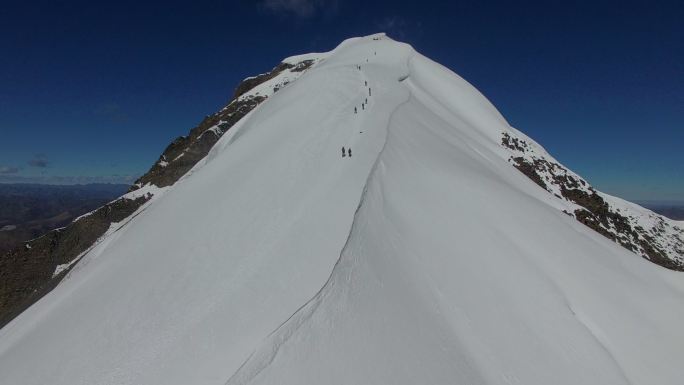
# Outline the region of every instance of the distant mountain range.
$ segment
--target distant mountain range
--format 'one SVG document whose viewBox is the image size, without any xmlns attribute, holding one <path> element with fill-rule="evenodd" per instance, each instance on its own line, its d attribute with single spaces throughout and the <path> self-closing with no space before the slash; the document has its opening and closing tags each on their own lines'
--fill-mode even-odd
<svg viewBox="0 0 684 385">
<path fill-rule="evenodd" d="M 641 205 L 657 213 L 667 217 L 674 220 L 684 220 L 684 203 L 677 204 L 675 203 L 668 203 L 668 204 L 656 202 L 636 202 Z"/>
<path fill-rule="evenodd" d="M 125 193 L 129 186 L 121 184 L 54 185 L 28 184 L 0 184 L 0 254 L 5 252 L 28 240 L 39 236 L 50 230 L 67 225 L 76 217 L 91 211 Z"/>
</svg>

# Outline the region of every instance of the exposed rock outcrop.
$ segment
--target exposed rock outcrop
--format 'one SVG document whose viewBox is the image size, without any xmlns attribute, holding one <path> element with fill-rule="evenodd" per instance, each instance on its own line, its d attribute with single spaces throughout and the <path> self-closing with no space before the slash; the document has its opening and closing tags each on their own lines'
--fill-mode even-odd
<svg viewBox="0 0 684 385">
<path fill-rule="evenodd" d="M 147 195 L 131 199 L 121 198 L 109 203 L 90 213 L 79 218 L 66 227 L 53 230 L 40 237 L 27 242 L 21 247 L 10 251 L 0 258 L 0 327 L 3 326 L 22 311 L 49 291 L 62 279 L 69 269 L 65 268 L 58 272 L 58 266 L 71 264 L 101 238 L 114 223 L 122 222 L 138 210 L 151 196 Z"/>
<path fill-rule="evenodd" d="M 303 72 L 314 64 L 314 60 L 305 60 L 297 64 L 281 63 L 269 72 L 253 77 L 245 79 L 235 90 L 233 98 L 226 106 L 216 113 L 207 117 L 187 135 L 176 138 L 164 151 L 158 160 L 149 171 L 137 180 L 131 188 L 132 191 L 149 183 L 161 187 L 172 185 L 198 162 L 205 157 L 219 138 L 241 119 L 271 95 L 297 77 L 284 75 Z M 271 80 L 276 80 L 272 87 L 265 92 L 248 92 Z M 280 75 L 284 79 L 277 79 Z"/>
<path fill-rule="evenodd" d="M 529 143 L 508 133 L 502 133 L 501 144 L 513 153 L 509 160 L 517 169 L 541 187 L 559 199 L 568 203 L 567 210 L 562 210 L 585 225 L 629 250 L 661 266 L 678 271 L 684 271 L 684 229 L 680 228 L 676 223 L 646 209 L 634 210 L 633 205 L 601 193 L 596 190 L 583 179 L 554 160 L 535 144 Z"/>
<path fill-rule="evenodd" d="M 63 279 L 75 262 L 105 235 L 117 223 L 124 222 L 154 196 L 153 191 L 141 194 L 129 194 L 103 206 L 87 215 L 80 217 L 64 228 L 53 230 L 42 236 L 32 240 L 0 257 L 0 328 L 52 289 Z M 218 112 L 205 118 L 185 136 L 178 137 L 168 145 L 156 163 L 130 187 L 129 192 L 139 192 L 145 186 L 167 187 L 172 185 L 207 155 L 209 151 L 225 132 L 266 99 L 295 79 L 319 60 L 308 59 L 295 62 L 283 62 L 267 73 L 245 79 L 238 85 L 230 102 Z"/>
</svg>

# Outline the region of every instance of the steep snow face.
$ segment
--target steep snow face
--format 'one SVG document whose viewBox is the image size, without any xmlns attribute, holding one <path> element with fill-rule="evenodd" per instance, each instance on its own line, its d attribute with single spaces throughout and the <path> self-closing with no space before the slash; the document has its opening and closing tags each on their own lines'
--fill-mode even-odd
<svg viewBox="0 0 684 385">
<path fill-rule="evenodd" d="M 501 133 L 518 134 L 480 93 L 454 73 L 381 34 L 345 41 L 322 62 L 257 107 L 222 136 L 204 161 L 81 259 L 68 277 L 53 291 L 0 331 L 0 384 L 306 384 L 310 383 L 477 384 L 679 384 L 684 371 L 678 361 L 683 354 L 684 277 L 640 258 L 559 211 L 559 201 L 509 164 L 510 151 L 501 145 Z"/>
</svg>

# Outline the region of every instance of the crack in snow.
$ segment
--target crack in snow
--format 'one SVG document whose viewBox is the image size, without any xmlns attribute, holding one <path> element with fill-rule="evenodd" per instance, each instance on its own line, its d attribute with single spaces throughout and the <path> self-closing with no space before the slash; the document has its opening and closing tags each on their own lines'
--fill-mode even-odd
<svg viewBox="0 0 684 385">
<path fill-rule="evenodd" d="M 342 260 L 358 221 L 358 214 L 366 197 L 369 183 L 375 173 L 387 143 L 389 127 L 395 114 L 400 108 L 411 100 L 411 93 L 408 89 L 408 98 L 396 106 L 390 115 L 385 130 L 384 142 L 371 168 L 364 184 L 362 190 L 345 243 L 324 285 L 317 291 L 315 295 L 298 308 L 295 312 L 271 332 L 257 349 L 251 354 L 228 380 L 225 385 L 238 384 L 245 384 L 256 377 L 274 361 L 280 349 L 301 326 L 312 317 L 324 299 L 330 292 L 329 288 L 334 284 L 333 279 L 336 271 Z M 413 52 L 407 59 L 407 66 L 414 54 Z M 278 335 L 282 331 L 282 335 Z"/>
</svg>

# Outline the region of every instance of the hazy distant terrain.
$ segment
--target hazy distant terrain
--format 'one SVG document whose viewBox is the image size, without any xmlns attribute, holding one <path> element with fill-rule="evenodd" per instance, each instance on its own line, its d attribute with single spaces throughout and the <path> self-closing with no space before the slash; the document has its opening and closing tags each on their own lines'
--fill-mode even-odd
<svg viewBox="0 0 684 385">
<path fill-rule="evenodd" d="M 0 184 L 0 253 L 3 253 L 24 241 L 34 238 L 52 229 L 66 225 L 74 218 L 94 209 L 126 192 L 128 186 L 120 184 L 57 185 L 21 184 Z"/>
<path fill-rule="evenodd" d="M 674 220 L 684 220 L 684 204 L 670 204 L 654 203 L 648 202 L 650 203 L 639 203 L 643 206 L 657 213 L 667 217 Z"/>
</svg>

